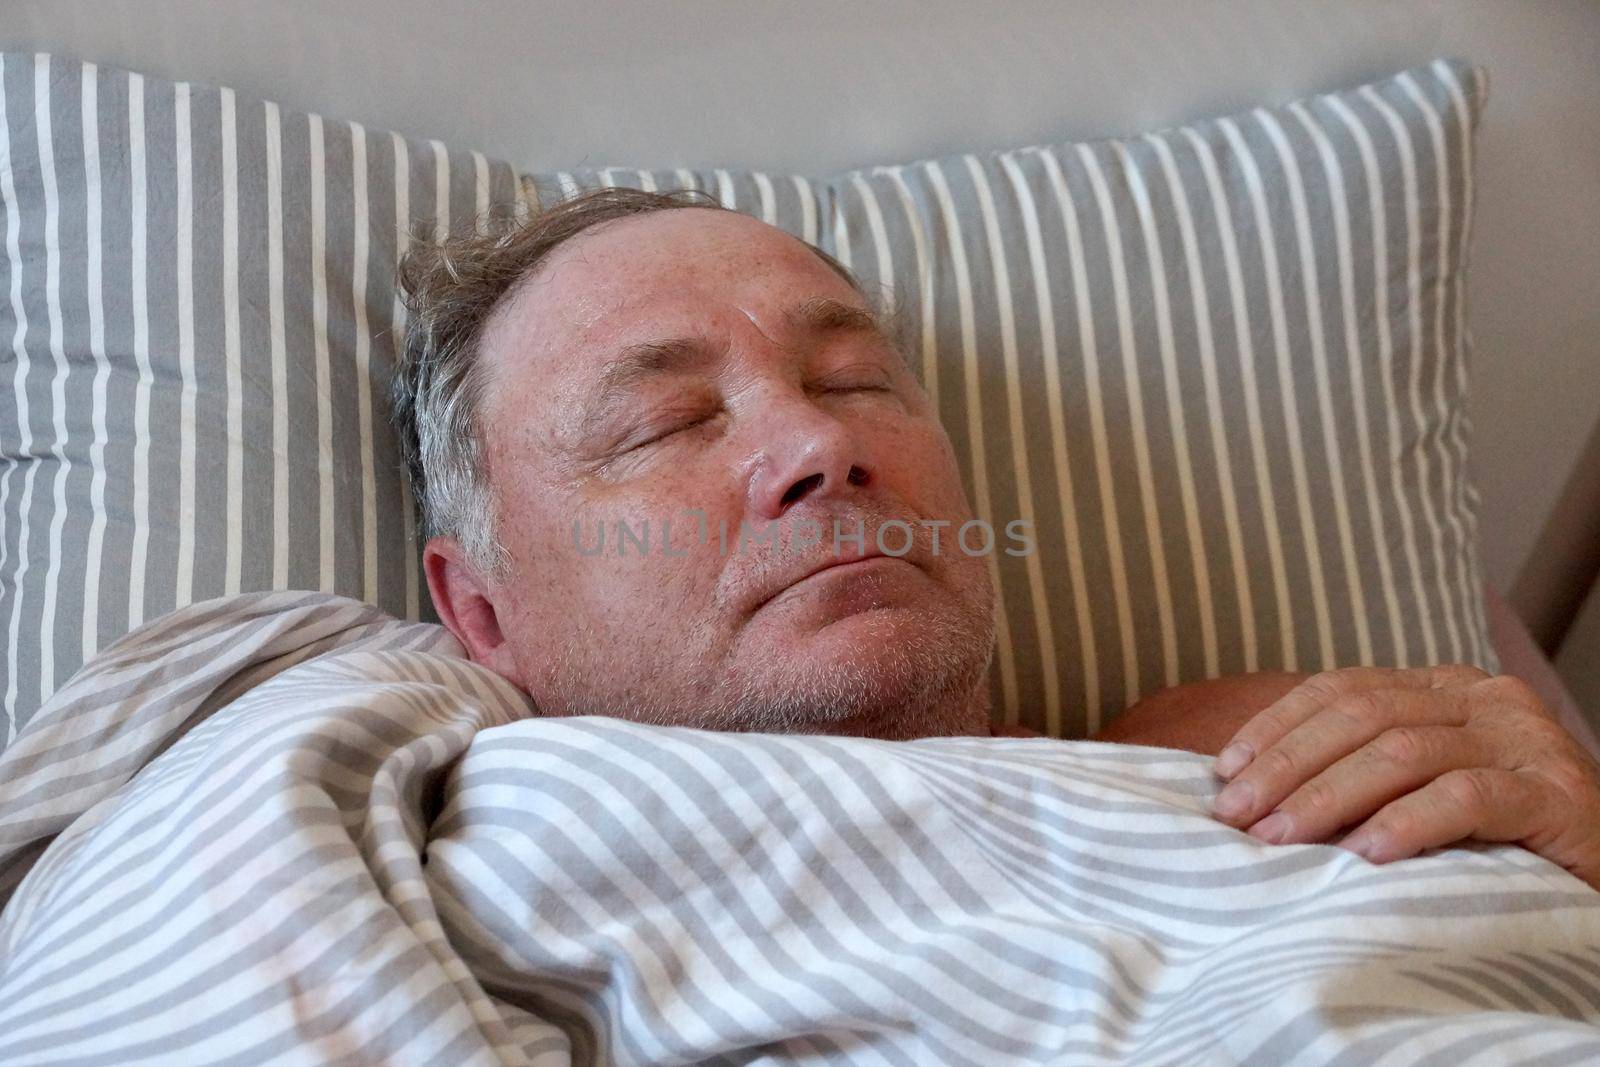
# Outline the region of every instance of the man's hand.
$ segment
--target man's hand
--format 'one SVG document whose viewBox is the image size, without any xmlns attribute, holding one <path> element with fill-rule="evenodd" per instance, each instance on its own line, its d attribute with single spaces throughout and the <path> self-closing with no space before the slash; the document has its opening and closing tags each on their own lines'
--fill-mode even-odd
<svg viewBox="0 0 1600 1067">
<path fill-rule="evenodd" d="M 1555 721 L 1528 683 L 1460 664 L 1416 669 L 1348 668 L 1311 675 L 1238 729 L 1218 756 L 1216 772 L 1229 781 L 1213 805 L 1215 817 L 1270 843 L 1323 843 L 1343 828 L 1359 824 L 1337 844 L 1379 864 L 1465 839 L 1518 843 L 1600 890 L 1600 764 Z"/>
</svg>

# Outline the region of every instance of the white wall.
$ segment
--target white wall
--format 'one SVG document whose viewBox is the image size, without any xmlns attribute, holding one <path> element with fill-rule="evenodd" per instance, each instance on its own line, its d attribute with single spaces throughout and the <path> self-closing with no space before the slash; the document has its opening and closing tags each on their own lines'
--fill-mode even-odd
<svg viewBox="0 0 1600 1067">
<path fill-rule="evenodd" d="M 810 0 L 804 4 L 741 0 L 487 0 L 473 4 L 410 0 L 133 0 L 8 0 L 0 20 L 0 46 L 48 50 L 170 77 L 225 84 L 290 106 L 473 146 L 526 166 L 737 164 L 811 170 L 1050 140 L 1119 134 L 1355 83 L 1446 53 L 1467 56 L 1491 70 L 1490 105 L 1483 130 L 1468 317 L 1475 334 L 1475 467 L 1483 495 L 1486 570 L 1526 616 L 1543 605 L 1517 602 L 1515 585 L 1570 476 L 1600 481 L 1600 471 L 1573 472 L 1582 445 L 1600 422 L 1600 4 L 1591 0 L 1442 0 L 1315 2 L 1296 0 L 1093 0 L 972 3 L 968 0 Z"/>
</svg>

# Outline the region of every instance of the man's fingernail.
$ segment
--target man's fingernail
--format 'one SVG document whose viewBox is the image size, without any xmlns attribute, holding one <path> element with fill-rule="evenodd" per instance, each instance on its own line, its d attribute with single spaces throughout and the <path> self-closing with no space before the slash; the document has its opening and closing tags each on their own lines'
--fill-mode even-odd
<svg viewBox="0 0 1600 1067">
<path fill-rule="evenodd" d="M 1233 783 L 1224 788 L 1213 803 L 1213 813 L 1224 818 L 1234 818 L 1244 813 L 1253 803 L 1253 790 L 1248 782 Z"/>
<path fill-rule="evenodd" d="M 1252 748 L 1244 742 L 1234 742 L 1223 749 L 1217 758 L 1214 768 L 1217 774 L 1224 778 L 1230 778 L 1240 770 L 1252 759 L 1254 754 Z"/>
<path fill-rule="evenodd" d="M 1287 836 L 1291 828 L 1288 816 L 1281 812 L 1274 812 L 1261 820 L 1247 830 L 1248 834 L 1268 843 L 1280 843 L 1283 838 Z"/>
<path fill-rule="evenodd" d="M 1352 835 L 1339 842 L 1339 846 L 1357 854 L 1370 861 L 1381 851 L 1384 841 L 1380 834 L 1371 833 L 1363 835 Z"/>
</svg>

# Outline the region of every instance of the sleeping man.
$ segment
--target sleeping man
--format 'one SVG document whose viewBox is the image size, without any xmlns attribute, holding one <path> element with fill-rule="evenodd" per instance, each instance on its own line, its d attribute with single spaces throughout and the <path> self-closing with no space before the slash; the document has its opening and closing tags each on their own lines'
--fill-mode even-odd
<svg viewBox="0 0 1600 1067">
<path fill-rule="evenodd" d="M 96 655 L 0 755 L 0 1064 L 668 1065 L 673 1064 L 1244 1064 L 1600 1062 L 1600 773 L 1520 683 L 1463 667 L 1257 675 L 1170 688 L 1132 707 L 1093 741 L 990 737 L 987 677 L 997 617 L 986 551 L 1026 551 L 1026 530 L 975 527 L 948 440 L 877 314 L 844 270 L 803 243 L 741 214 L 643 193 L 604 192 L 554 208 L 533 222 L 415 253 L 404 269 L 413 332 L 398 380 L 400 429 L 427 524 L 426 575 L 445 629 L 321 591 L 255 592 L 193 604 L 147 624 Z"/>
<path fill-rule="evenodd" d="M 1004 551 L 993 531 L 962 539 L 973 520 L 950 442 L 881 317 L 840 264 L 780 230 L 704 201 L 619 189 L 580 196 L 522 225 L 411 252 L 401 274 L 412 318 L 395 394 L 396 417 L 428 536 L 425 570 L 438 615 L 475 661 L 514 683 L 548 715 L 617 715 L 649 723 L 772 733 L 815 733 L 898 739 L 989 734 L 988 679 L 996 615 L 987 562 L 974 540 Z M 1216 817 L 1269 843 L 1337 842 L 1377 863 L 1466 839 L 1518 843 L 1600 888 L 1600 768 L 1521 681 L 1459 664 L 1405 670 L 1349 669 L 1312 675 L 1264 673 L 1178 686 L 1137 703 L 1095 738 L 1220 754 Z"/>
</svg>

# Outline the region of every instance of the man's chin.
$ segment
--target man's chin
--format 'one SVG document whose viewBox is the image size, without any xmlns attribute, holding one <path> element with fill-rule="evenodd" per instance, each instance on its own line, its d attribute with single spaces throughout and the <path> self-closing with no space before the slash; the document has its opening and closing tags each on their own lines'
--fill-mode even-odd
<svg viewBox="0 0 1600 1067">
<path fill-rule="evenodd" d="M 899 591 L 876 591 L 857 586 L 861 593 L 848 599 L 809 600 L 786 605 L 778 612 L 774 603 L 748 620 L 740 635 L 740 658 L 757 659 L 778 667 L 789 666 L 811 670 L 857 666 L 865 668 L 880 658 L 886 662 L 901 659 L 907 650 L 939 641 L 952 628 L 961 626 L 952 604 L 936 597 L 897 595 Z"/>
<path fill-rule="evenodd" d="M 893 604 L 866 608 L 811 624 L 747 628 L 739 658 L 745 682 L 739 703 L 745 713 L 767 721 L 754 728 L 779 732 L 819 732 L 897 738 L 980 732 L 986 720 L 985 691 L 989 634 L 947 611 L 932 610 L 926 604 Z"/>
</svg>

